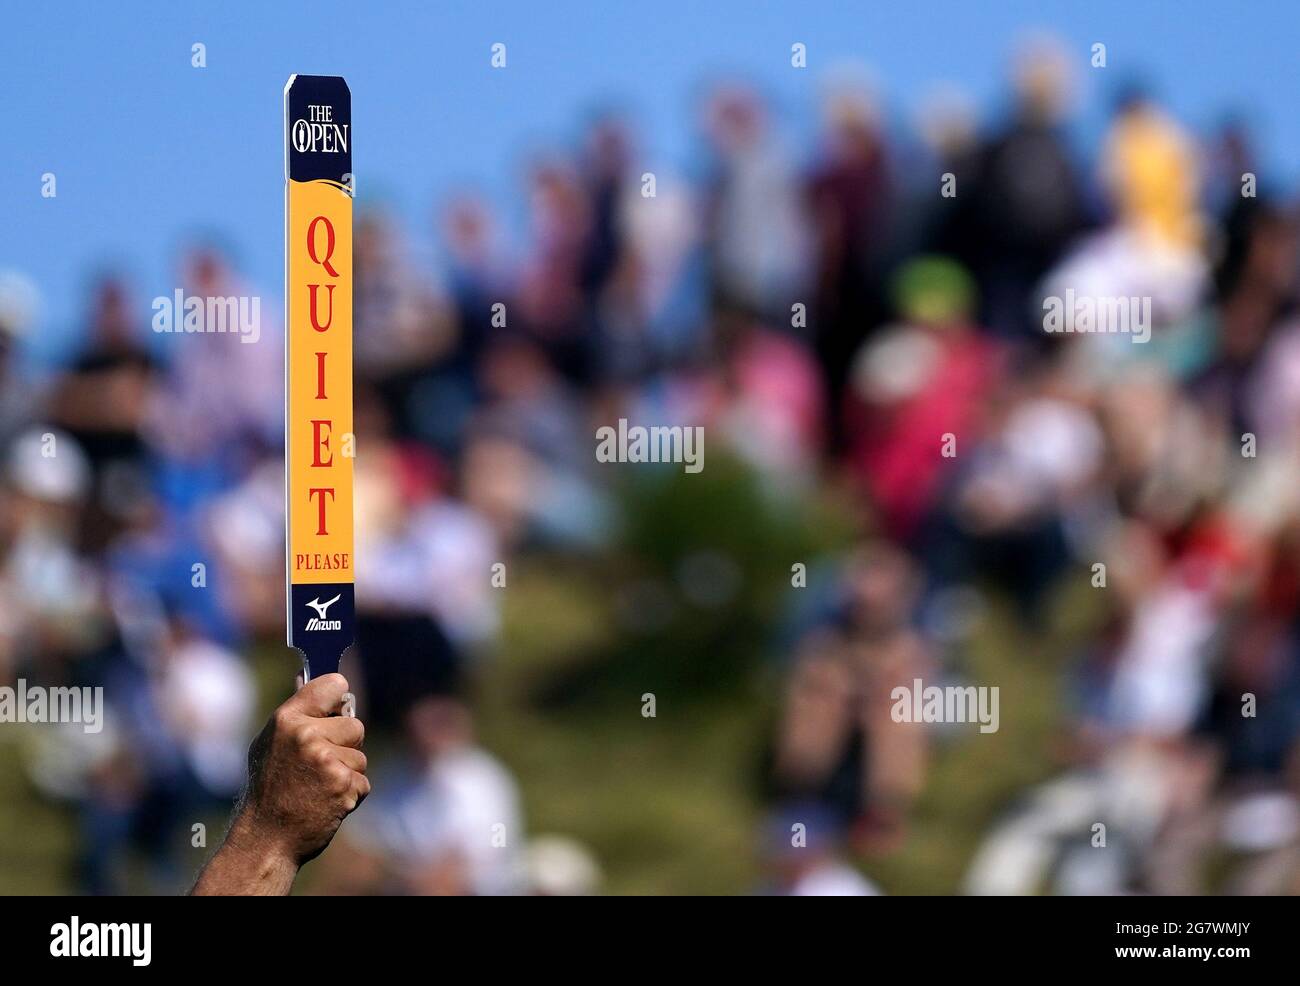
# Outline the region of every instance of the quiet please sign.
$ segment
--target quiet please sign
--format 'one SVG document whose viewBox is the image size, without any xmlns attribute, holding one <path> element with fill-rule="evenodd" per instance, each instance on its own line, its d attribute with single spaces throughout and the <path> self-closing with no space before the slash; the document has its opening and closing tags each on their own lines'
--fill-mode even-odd
<svg viewBox="0 0 1300 986">
<path fill-rule="evenodd" d="M 338 670 L 339 657 L 355 639 L 354 593 L 352 363 L 352 231 L 351 96 L 345 81 L 339 77 L 294 75 L 284 92 L 286 175 L 286 376 L 285 443 L 288 643 L 304 654 L 306 678 Z"/>
</svg>

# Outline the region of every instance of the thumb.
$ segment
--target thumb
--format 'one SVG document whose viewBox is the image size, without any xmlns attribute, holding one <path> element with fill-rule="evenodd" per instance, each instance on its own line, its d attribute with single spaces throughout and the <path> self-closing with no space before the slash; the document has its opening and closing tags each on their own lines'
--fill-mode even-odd
<svg viewBox="0 0 1300 986">
<path fill-rule="evenodd" d="M 302 713 L 314 717 L 328 717 L 338 712 L 344 696 L 349 690 L 348 682 L 341 673 L 330 673 L 305 683 L 285 704 Z"/>
</svg>

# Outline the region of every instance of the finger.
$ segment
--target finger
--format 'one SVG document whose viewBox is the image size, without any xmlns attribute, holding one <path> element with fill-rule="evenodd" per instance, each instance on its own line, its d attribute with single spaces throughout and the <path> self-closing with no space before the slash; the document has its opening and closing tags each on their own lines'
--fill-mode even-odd
<svg viewBox="0 0 1300 986">
<path fill-rule="evenodd" d="M 314 678 L 308 682 L 284 704 L 294 710 L 313 717 L 333 716 L 339 709 L 343 695 L 350 689 L 346 680 L 340 673 L 333 673 Z"/>
<path fill-rule="evenodd" d="M 305 683 L 305 681 L 302 671 L 295 675 L 294 684 L 294 692 L 295 694 L 302 689 Z"/>
<path fill-rule="evenodd" d="M 354 772 L 353 779 L 353 786 L 352 790 L 356 796 L 356 804 L 359 805 L 371 791 L 371 783 L 367 776 L 363 774 Z"/>
<path fill-rule="evenodd" d="M 333 749 L 334 756 L 342 763 L 355 772 L 364 774 L 367 766 L 367 757 L 361 750 L 348 747 L 338 746 Z"/>
<path fill-rule="evenodd" d="M 366 797 L 371 789 L 368 779 L 362 774 L 352 771 L 347 771 L 348 775 L 347 785 L 340 796 L 342 801 L 342 805 L 346 812 L 354 811 Z"/>
<path fill-rule="evenodd" d="M 322 737 L 337 746 L 359 749 L 364 741 L 365 729 L 361 720 L 355 718 L 339 717 L 328 717 L 311 724 L 312 734 Z"/>
</svg>

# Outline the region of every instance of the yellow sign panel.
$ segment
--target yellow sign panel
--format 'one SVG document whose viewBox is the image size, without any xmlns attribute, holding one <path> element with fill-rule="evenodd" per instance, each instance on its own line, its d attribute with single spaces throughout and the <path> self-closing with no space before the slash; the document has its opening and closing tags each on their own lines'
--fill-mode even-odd
<svg viewBox="0 0 1300 986">
<path fill-rule="evenodd" d="M 293 583 L 332 583 L 353 580 L 352 427 L 352 198 L 345 192 L 322 181 L 289 184 L 289 237 L 298 246 L 289 253 L 289 338 L 287 356 L 287 467 L 289 507 L 290 578 Z"/>
</svg>

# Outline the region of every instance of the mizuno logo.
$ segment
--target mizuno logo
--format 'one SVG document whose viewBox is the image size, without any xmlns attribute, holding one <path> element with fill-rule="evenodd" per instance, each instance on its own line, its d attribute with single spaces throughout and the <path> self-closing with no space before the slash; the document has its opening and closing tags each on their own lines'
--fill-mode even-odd
<svg viewBox="0 0 1300 986">
<path fill-rule="evenodd" d="M 308 631 L 317 630 L 342 630 L 341 620 L 326 620 L 327 610 L 342 597 L 340 593 L 331 599 L 323 603 L 317 598 L 307 602 L 305 605 L 315 610 L 319 617 L 309 618 L 304 629 Z"/>
<path fill-rule="evenodd" d="M 306 603 L 306 605 L 316 610 L 317 614 L 322 620 L 326 618 L 328 609 L 341 598 L 341 594 L 339 594 L 326 602 L 322 603 L 316 598 Z"/>
</svg>

